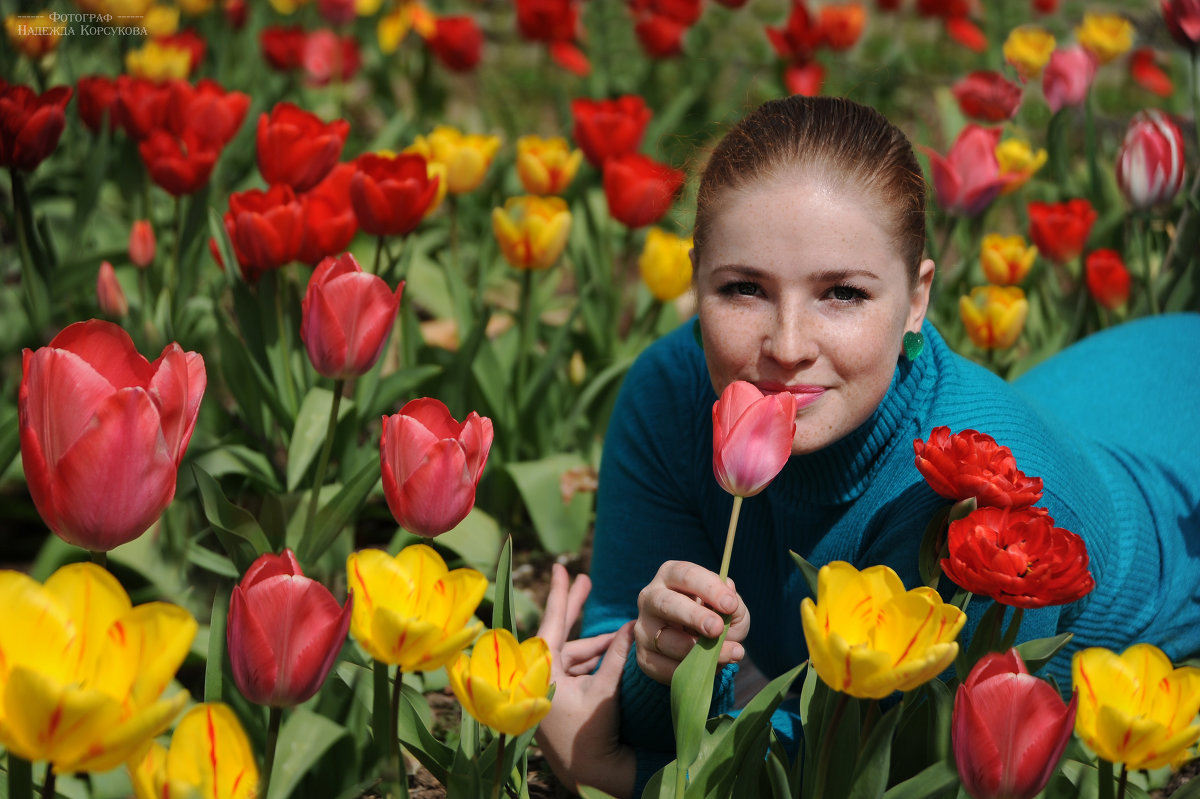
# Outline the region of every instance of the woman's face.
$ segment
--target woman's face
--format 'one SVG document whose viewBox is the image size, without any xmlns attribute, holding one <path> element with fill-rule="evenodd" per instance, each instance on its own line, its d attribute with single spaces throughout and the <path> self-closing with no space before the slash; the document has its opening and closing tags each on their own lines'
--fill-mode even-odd
<svg viewBox="0 0 1200 799">
<path fill-rule="evenodd" d="M 869 418 L 889 388 L 906 330 L 919 331 L 926 309 L 933 272 L 933 261 L 923 261 L 915 287 L 910 286 L 907 269 L 873 203 L 863 194 L 830 188 L 826 182 L 793 173 L 721 196 L 696 271 L 696 286 L 706 361 L 717 394 L 735 380 L 749 381 L 765 392 L 791 391 L 797 398 L 798 412 L 792 454 L 812 453 L 846 436 Z"/>
</svg>

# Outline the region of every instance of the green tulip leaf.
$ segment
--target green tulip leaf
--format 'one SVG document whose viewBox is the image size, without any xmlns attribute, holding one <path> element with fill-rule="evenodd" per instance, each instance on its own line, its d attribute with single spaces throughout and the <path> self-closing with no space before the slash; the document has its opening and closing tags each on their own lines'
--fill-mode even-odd
<svg viewBox="0 0 1200 799">
<path fill-rule="evenodd" d="M 584 785 L 580 785 L 578 789 L 579 796 L 583 799 L 614 799 L 616 798 L 599 789 Z"/>
<path fill-rule="evenodd" d="M 886 788 L 890 769 L 891 745 L 903 708 L 903 704 L 897 704 L 881 717 L 872 729 L 859 753 L 854 770 L 854 781 L 849 795 L 850 799 L 877 799 L 883 795 Z"/>
<path fill-rule="evenodd" d="M 287 491 L 295 491 L 321 449 L 325 439 L 334 397 L 333 392 L 320 386 L 313 386 L 305 396 L 298 411 L 289 446 L 287 460 Z M 352 407 L 352 402 L 344 399 L 339 405 L 338 416 L 339 422 Z"/>
<path fill-rule="evenodd" d="M 20 452 L 18 413 L 14 408 L 0 423 L 0 478 L 4 475 L 17 456 Z"/>
<path fill-rule="evenodd" d="M 534 461 L 507 464 L 506 467 L 516 486 L 529 513 L 542 547 L 551 554 L 579 551 L 586 536 L 592 516 L 594 492 L 577 492 L 568 503 L 564 503 L 560 483 L 562 475 L 569 469 L 586 464 L 584 460 L 576 454 L 560 453 Z"/>
<path fill-rule="evenodd" d="M 1064 648 L 1073 637 L 1072 633 L 1067 632 L 1048 638 L 1033 639 L 1019 644 L 1015 647 L 1025 663 L 1031 674 L 1039 670 L 1060 651 Z"/>
<path fill-rule="evenodd" d="M 789 553 L 801 572 L 813 598 L 817 597 L 819 578 L 819 570 L 803 557 L 793 551 L 789 551 Z"/>
<path fill-rule="evenodd" d="M 208 645 L 204 684 L 204 701 L 209 702 L 222 701 L 223 682 L 222 665 L 225 661 L 226 629 L 227 616 L 230 603 L 230 593 L 219 589 L 215 594 L 210 617 Z"/>
<path fill-rule="evenodd" d="M 946 531 L 950 507 L 946 506 L 935 512 L 925 530 L 919 550 L 919 572 L 923 584 L 936 590 L 942 574 L 940 561 L 945 553 Z"/>
<path fill-rule="evenodd" d="M 790 799 L 793 795 L 792 787 L 789 782 L 788 772 L 776 753 L 772 752 L 766 760 L 766 768 L 770 786 L 772 799 Z M 750 795 L 740 793 L 734 795 Z"/>
<path fill-rule="evenodd" d="M 420 705 L 428 706 L 424 697 L 418 690 L 407 684 L 402 684 L 402 700 L 398 706 L 398 737 L 408 751 L 440 782 L 445 785 L 449 777 L 449 773 L 455 761 L 455 753 L 432 734 L 427 721 L 418 710 Z"/>
<path fill-rule="evenodd" d="M 372 459 L 363 465 L 341 488 L 338 492 L 318 513 L 315 522 L 305 536 L 301 538 L 297 550 L 297 558 L 303 564 L 313 562 L 326 551 L 340 532 L 356 515 L 370 493 L 380 480 L 379 463 Z"/>
<path fill-rule="evenodd" d="M 1002 640 L 1004 616 L 1009 607 L 993 601 L 984 614 L 974 632 L 968 646 L 964 647 L 960 641 L 959 652 L 955 661 L 956 678 L 961 682 L 965 681 L 972 667 L 987 653 L 1000 650 Z"/>
<path fill-rule="evenodd" d="M 959 785 L 959 777 L 953 762 L 947 758 L 932 764 L 911 778 L 892 787 L 883 794 L 884 799 L 928 799 Z"/>
<path fill-rule="evenodd" d="M 281 727 L 276 751 L 278 755 L 274 766 L 267 799 L 283 799 L 292 795 L 304 774 L 340 739 L 349 734 L 347 729 L 328 718 L 298 706 L 291 711 Z"/>
<path fill-rule="evenodd" d="M 713 639 L 702 636 L 677 668 L 671 682 L 671 712 L 676 741 L 677 762 L 684 768 L 689 768 L 695 762 L 700 751 L 710 710 L 714 683 L 721 647 L 729 630 L 727 624 L 718 638 Z"/>
<path fill-rule="evenodd" d="M 273 551 L 270 543 L 255 518 L 245 509 L 235 505 L 226 498 L 216 480 L 194 463 L 192 469 L 206 517 L 229 556 L 240 572 L 244 572 L 258 555 Z"/>
<path fill-rule="evenodd" d="M 513 606 L 513 597 L 514 589 L 512 581 L 512 539 L 510 535 L 505 540 L 500 555 L 496 570 L 492 618 L 491 625 L 493 629 L 505 629 L 512 633 L 517 634 L 515 613 Z"/>
</svg>

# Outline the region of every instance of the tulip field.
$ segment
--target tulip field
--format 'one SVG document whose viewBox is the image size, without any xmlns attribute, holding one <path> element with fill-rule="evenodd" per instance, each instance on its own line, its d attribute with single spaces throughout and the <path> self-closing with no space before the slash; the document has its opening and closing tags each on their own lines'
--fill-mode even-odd
<svg viewBox="0 0 1200 799">
<path fill-rule="evenodd" d="M 604 433 L 623 378 L 641 350 L 694 315 L 689 252 L 696 177 L 721 133 L 754 106 L 790 94 L 845 96 L 882 111 L 913 140 L 929 186 L 927 254 L 937 262 L 930 317 L 953 349 L 1009 380 L 1086 335 L 1138 317 L 1200 308 L 1200 0 L 7 0 L 0 76 L 0 554 L 0 791 L 12 799 L 573 796 L 541 755 L 534 733 L 554 704 L 552 648 L 537 634 L 553 562 L 586 573 Z M 706 699 L 674 718 L 680 757 L 649 784 L 644 796 L 1142 797 L 1173 792 L 1200 739 L 1200 664 L 1171 663 L 1151 640 L 1123 653 L 1090 650 L 1083 667 L 1103 689 L 1075 693 L 1037 674 L 1064 642 L 1048 638 L 1014 648 L 1002 611 L 1038 606 L 1004 594 L 965 543 L 962 554 L 922 563 L 922 574 L 997 601 L 973 640 L 956 640 L 964 611 L 881 567 L 798 564 L 814 594 L 798 612 L 805 625 L 875 638 L 841 611 L 852 596 L 925 609 L 944 623 L 918 670 L 884 669 L 843 694 L 836 644 L 810 639 L 811 660 L 770 683 L 735 720 L 708 721 Z M 917 447 L 917 466 L 948 509 L 929 534 L 954 547 L 962 517 L 1057 550 L 1079 548 L 1032 506 L 1041 495 L 990 437 L 958 438 L 942 427 Z M 1068 604 L 1092 588 L 1085 552 L 1080 573 L 1030 554 L 1042 604 Z M 769 715 L 793 687 L 802 697 L 805 739 L 798 754 L 770 744 Z M 717 660 L 696 656 L 675 677 L 707 697 Z M 1200 796 L 1199 779 L 1174 794 Z"/>
</svg>

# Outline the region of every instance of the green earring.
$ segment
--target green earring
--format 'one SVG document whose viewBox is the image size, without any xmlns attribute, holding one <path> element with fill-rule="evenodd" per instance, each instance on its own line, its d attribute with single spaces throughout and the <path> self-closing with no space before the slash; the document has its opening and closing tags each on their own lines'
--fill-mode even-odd
<svg viewBox="0 0 1200 799">
<path fill-rule="evenodd" d="M 903 346 L 905 355 L 909 361 L 914 361 L 919 357 L 923 350 L 925 341 L 923 336 L 920 332 L 906 331 L 903 337 Z"/>
<path fill-rule="evenodd" d="M 701 350 L 704 351 L 704 345 L 700 323 L 698 317 L 694 319 L 693 328 L 693 336 L 695 341 Z"/>
</svg>

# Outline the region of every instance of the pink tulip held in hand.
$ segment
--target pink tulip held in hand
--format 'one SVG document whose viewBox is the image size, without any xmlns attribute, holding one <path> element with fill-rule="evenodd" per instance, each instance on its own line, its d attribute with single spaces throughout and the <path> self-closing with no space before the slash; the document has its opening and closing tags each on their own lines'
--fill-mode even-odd
<svg viewBox="0 0 1200 799">
<path fill-rule="evenodd" d="M 388 506 L 398 523 L 410 532 L 427 537 L 434 537 L 453 528 L 466 517 L 474 505 L 476 488 L 486 462 L 493 438 L 493 421 L 472 411 L 463 422 L 457 422 L 443 403 L 433 398 L 419 398 L 409 402 L 396 414 L 384 418 L 380 449 L 382 480 Z"/>
<path fill-rule="evenodd" d="M 404 282 L 393 292 L 380 277 L 363 271 L 352 254 L 346 253 L 338 257 L 327 257 L 318 264 L 311 277 L 302 304 L 302 320 L 300 332 L 310 359 L 319 374 L 335 379 L 344 379 L 361 376 L 371 369 L 381 355 L 396 318 Z"/>
<path fill-rule="evenodd" d="M 786 391 L 764 395 L 757 387 L 747 381 L 734 381 L 727 386 L 713 407 L 713 470 L 717 480 L 726 491 L 735 496 L 746 497 L 758 494 L 777 476 L 790 456 L 796 425 L 796 401 L 794 395 Z"/>
</svg>

